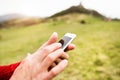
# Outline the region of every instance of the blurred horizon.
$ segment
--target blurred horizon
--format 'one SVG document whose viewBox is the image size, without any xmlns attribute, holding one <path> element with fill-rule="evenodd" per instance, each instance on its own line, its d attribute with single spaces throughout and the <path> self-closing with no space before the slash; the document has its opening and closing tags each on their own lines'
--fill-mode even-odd
<svg viewBox="0 0 120 80">
<path fill-rule="evenodd" d="M 102 0 L 98 1 L 99 0 L 92 0 L 91 2 L 88 0 L 66 0 L 62 1 L 58 0 L 52 0 L 54 1 L 46 0 L 42 1 L 42 0 L 15 0 L 11 1 L 7 0 L 1 0 L 0 3 L 0 12 L 1 10 L 0 16 L 10 14 L 16 13 L 28 16 L 39 17 L 48 17 L 54 15 L 54 14 L 69 8 L 73 6 L 78 6 L 76 5 L 82 4 L 85 8 L 90 9 L 96 10 L 97 11 L 103 15 L 107 17 L 114 18 L 119 18 L 120 20 L 120 13 L 119 8 L 120 4 L 119 6 L 120 1 L 116 0 L 109 0 L 111 1 L 105 0 L 106 1 Z"/>
</svg>

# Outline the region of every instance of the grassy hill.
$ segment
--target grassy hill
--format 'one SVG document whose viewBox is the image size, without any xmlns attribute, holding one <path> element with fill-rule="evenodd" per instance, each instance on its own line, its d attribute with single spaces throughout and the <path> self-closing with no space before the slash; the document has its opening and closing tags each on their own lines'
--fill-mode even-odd
<svg viewBox="0 0 120 80">
<path fill-rule="evenodd" d="M 26 56 L 28 52 L 32 53 L 40 47 L 48 38 L 54 31 L 59 33 L 59 38 L 60 38 L 67 32 L 71 32 L 77 34 L 77 36 L 73 43 L 76 44 L 76 49 L 68 53 L 70 56 L 69 60 L 69 64 L 65 71 L 61 74 L 52 80 L 120 80 L 120 61 L 119 63 L 120 55 L 120 23 L 116 21 L 107 22 L 102 20 L 98 18 L 95 18 L 90 15 L 83 14 L 81 15 L 76 15 L 72 14 L 70 17 L 70 15 L 66 15 L 63 17 L 61 17 L 65 19 L 55 20 L 50 20 L 44 23 L 39 24 L 30 26 L 28 27 L 23 27 L 15 28 L 17 27 L 12 27 L 8 29 L 0 29 L 0 65 L 8 64 L 16 62 L 21 60 Z M 84 24 L 80 24 L 82 23 L 78 22 L 85 19 L 86 23 Z"/>
</svg>

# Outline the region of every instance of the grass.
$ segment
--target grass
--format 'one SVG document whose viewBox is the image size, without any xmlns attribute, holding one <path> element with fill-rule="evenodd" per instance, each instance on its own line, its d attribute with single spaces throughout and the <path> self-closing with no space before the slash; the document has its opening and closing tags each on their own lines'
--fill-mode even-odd
<svg viewBox="0 0 120 80">
<path fill-rule="evenodd" d="M 67 32 L 71 32 L 77 34 L 77 38 L 72 42 L 76 45 L 76 49 L 72 51 L 68 52 L 69 56 L 70 56 L 69 60 L 69 64 L 67 68 L 59 75 L 52 80 L 120 80 L 120 64 L 119 60 L 120 56 L 120 23 L 115 21 L 107 22 L 99 20 L 100 19 L 93 18 L 90 16 L 84 19 L 87 21 L 87 24 L 80 24 L 78 19 L 68 23 L 65 21 L 58 21 L 42 23 L 37 25 L 26 27 L 15 28 L 15 27 L 7 29 L 1 29 L 0 32 L 0 64 L 3 65 L 13 63 L 21 60 L 25 57 L 28 52 L 32 53 L 40 47 L 49 37 L 53 32 L 58 32 L 60 38 Z"/>
</svg>

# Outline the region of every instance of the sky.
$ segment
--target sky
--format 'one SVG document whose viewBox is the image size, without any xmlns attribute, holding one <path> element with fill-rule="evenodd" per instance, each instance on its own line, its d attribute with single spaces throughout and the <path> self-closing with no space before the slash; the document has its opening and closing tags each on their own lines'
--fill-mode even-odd
<svg viewBox="0 0 120 80">
<path fill-rule="evenodd" d="M 104 15 L 104 16 L 114 18 L 120 18 L 120 0 L 0 0 L 0 15 L 4 15 L 14 13 L 19 13 L 25 15 L 32 16 L 43 17 L 47 17 L 52 15 L 56 13 L 66 9 L 72 6 L 76 6 L 80 4 L 81 2 L 83 6 L 88 9 L 92 9 L 97 11 Z"/>
</svg>

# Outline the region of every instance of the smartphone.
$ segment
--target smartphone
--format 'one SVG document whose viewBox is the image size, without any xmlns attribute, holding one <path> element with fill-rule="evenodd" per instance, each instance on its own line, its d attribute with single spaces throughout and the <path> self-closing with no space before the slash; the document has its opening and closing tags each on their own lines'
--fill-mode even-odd
<svg viewBox="0 0 120 80">
<path fill-rule="evenodd" d="M 61 42 L 62 46 L 61 48 L 64 50 L 66 49 L 69 44 L 73 41 L 74 38 L 75 40 L 76 34 L 70 33 L 66 33 L 59 41 L 60 44 Z"/>
</svg>

